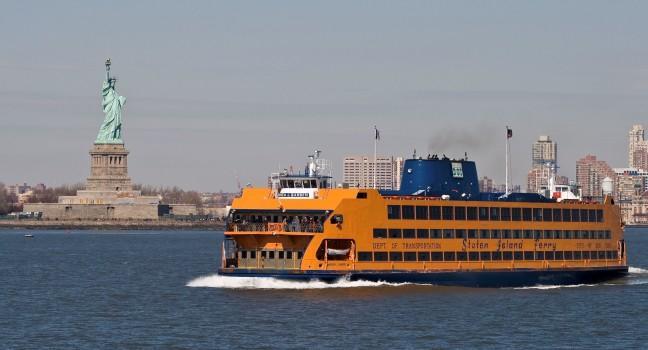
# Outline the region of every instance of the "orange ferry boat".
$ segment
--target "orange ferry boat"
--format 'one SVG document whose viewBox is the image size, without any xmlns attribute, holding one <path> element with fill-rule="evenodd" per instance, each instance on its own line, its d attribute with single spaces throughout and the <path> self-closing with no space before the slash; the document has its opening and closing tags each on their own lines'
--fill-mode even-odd
<svg viewBox="0 0 648 350">
<path fill-rule="evenodd" d="M 394 191 L 334 188 L 330 177 L 319 175 L 317 164 L 311 155 L 311 160 L 302 176 L 285 173 L 272 175 L 270 188 L 247 188 L 233 202 L 224 236 L 220 275 L 270 277 L 283 279 L 335 281 L 341 279 L 489 287 L 595 283 L 620 277 L 628 272 L 624 234 L 619 209 L 609 196 L 601 203 L 577 199 L 563 200 L 527 193 L 496 194 L 479 192 L 476 166 L 473 161 L 433 157 L 405 160 L 400 190 Z"/>
</svg>

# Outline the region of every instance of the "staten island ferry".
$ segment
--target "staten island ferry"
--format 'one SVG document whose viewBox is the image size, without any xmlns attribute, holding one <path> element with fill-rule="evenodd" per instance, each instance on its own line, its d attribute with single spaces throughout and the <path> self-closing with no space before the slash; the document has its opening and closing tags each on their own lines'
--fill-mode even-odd
<svg viewBox="0 0 648 350">
<path fill-rule="evenodd" d="M 331 177 L 320 174 L 315 157 L 311 156 L 305 171 L 299 174 L 285 172 L 271 175 L 268 188 L 245 188 L 233 202 L 224 234 L 220 275 L 270 277 L 282 279 L 334 281 L 340 279 L 487 287 L 596 283 L 624 276 L 628 270 L 623 228 L 619 209 L 609 196 L 601 202 L 567 198 L 558 192 L 550 197 L 532 193 L 483 193 L 479 191 L 477 170 L 474 161 L 442 157 L 412 158 L 404 162 L 400 188 L 396 190 L 380 190 L 364 188 L 334 188 Z"/>
</svg>

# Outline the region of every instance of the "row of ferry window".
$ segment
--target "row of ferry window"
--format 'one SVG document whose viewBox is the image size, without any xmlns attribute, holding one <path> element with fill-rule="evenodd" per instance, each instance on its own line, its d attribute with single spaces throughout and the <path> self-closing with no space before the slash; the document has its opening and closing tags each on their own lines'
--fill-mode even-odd
<svg viewBox="0 0 648 350">
<path fill-rule="evenodd" d="M 297 259 L 303 259 L 303 251 L 292 252 L 294 251 L 277 251 L 275 255 L 275 251 L 264 251 L 266 250 L 260 252 L 261 258 L 268 259 L 275 259 L 275 256 L 278 259 L 293 259 L 293 256 L 296 256 Z M 248 251 L 246 250 L 242 250 L 240 256 L 243 259 L 256 259 L 257 255 L 257 251 L 253 250 Z"/>
<path fill-rule="evenodd" d="M 388 219 L 444 220 L 469 220 L 492 221 L 533 221 L 556 222 L 603 222 L 603 210 L 588 209 L 546 208 L 524 208 L 490 207 L 438 206 L 388 205 L 387 208 Z"/>
<path fill-rule="evenodd" d="M 593 260 L 618 259 L 618 252 L 614 250 L 608 251 L 522 251 L 474 252 L 433 252 L 423 251 L 415 252 L 411 251 L 407 252 L 394 251 L 388 252 L 358 252 L 358 261 L 386 261 L 399 262 L 404 261 L 408 262 L 439 261 L 516 261 L 559 260 Z"/>
<path fill-rule="evenodd" d="M 427 229 L 373 228 L 373 238 L 399 238 L 412 239 L 416 238 L 421 239 L 462 239 L 466 238 L 471 239 L 577 239 L 611 239 L 611 231 L 569 230 L 519 230 L 497 229 Z"/>
</svg>

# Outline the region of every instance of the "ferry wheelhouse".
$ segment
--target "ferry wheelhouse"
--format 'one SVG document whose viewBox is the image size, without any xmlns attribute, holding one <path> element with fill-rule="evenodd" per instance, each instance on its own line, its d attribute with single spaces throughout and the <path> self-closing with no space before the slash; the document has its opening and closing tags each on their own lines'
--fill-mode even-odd
<svg viewBox="0 0 648 350">
<path fill-rule="evenodd" d="M 405 161 L 400 189 L 393 191 L 351 188 L 333 188 L 331 178 L 320 174 L 316 158 L 312 156 L 304 174 L 279 173 L 272 175 L 269 188 L 247 188 L 233 202 L 226 228 L 219 273 L 223 275 L 270 277 L 285 279 L 333 281 L 339 279 L 421 283 L 486 287 L 594 283 L 621 277 L 628 271 L 624 234 L 619 209 L 609 196 L 599 203 L 561 194 L 558 199 L 530 193 L 479 193 L 476 163 L 464 159 L 456 160 L 445 158 L 409 159 Z"/>
</svg>

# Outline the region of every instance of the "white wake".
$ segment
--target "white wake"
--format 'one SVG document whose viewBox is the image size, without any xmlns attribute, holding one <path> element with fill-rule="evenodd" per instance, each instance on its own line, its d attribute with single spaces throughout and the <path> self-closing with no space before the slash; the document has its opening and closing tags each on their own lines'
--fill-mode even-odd
<svg viewBox="0 0 648 350">
<path fill-rule="evenodd" d="M 648 270 L 646 269 L 635 267 L 629 267 L 628 272 L 631 274 L 648 274 Z"/>
<path fill-rule="evenodd" d="M 351 288 L 366 287 L 399 286 L 407 285 L 410 283 L 395 283 L 362 281 L 351 281 L 343 278 L 332 283 L 328 283 L 316 280 L 306 281 L 290 281 L 266 277 L 244 277 L 224 276 L 216 274 L 214 275 L 199 277 L 188 282 L 186 286 L 191 287 L 216 288 L 227 289 L 290 289 L 294 290 L 307 289 Z"/>
</svg>

